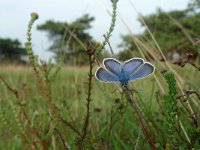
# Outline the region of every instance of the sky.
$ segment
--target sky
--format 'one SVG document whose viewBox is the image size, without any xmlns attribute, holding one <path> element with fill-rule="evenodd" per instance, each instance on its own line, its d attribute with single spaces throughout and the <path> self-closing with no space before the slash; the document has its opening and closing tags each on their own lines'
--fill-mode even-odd
<svg viewBox="0 0 200 150">
<path fill-rule="evenodd" d="M 109 27 L 111 21 L 110 16 L 108 12 L 112 11 L 110 0 L 44 0 L 0 0 L 0 38 L 5 38 L 18 39 L 23 45 L 26 41 L 26 34 L 28 21 L 30 20 L 30 13 L 35 12 L 39 14 L 39 18 L 34 25 L 32 33 L 32 40 L 34 53 L 38 55 L 42 59 L 47 60 L 53 55 L 47 51 L 50 44 L 46 32 L 39 31 L 36 29 L 37 25 L 43 24 L 46 20 L 65 21 L 70 22 L 75 20 L 83 15 L 87 13 L 95 17 L 95 21 L 92 24 L 93 27 L 88 32 L 93 36 L 95 40 L 100 41 L 104 40 L 102 35 L 106 33 Z M 137 20 L 138 16 L 138 12 L 143 15 L 147 15 L 153 13 L 155 13 L 158 8 L 160 8 L 165 11 L 177 10 L 181 10 L 187 7 L 189 0 L 119 0 L 117 7 L 117 20 L 115 29 L 110 40 L 110 42 L 115 52 L 119 50 L 117 46 L 121 41 L 120 36 L 123 35 L 128 34 L 130 29 L 133 34 L 141 33 L 143 30 Z M 127 25 L 126 27 L 123 21 L 124 21 Z"/>
</svg>

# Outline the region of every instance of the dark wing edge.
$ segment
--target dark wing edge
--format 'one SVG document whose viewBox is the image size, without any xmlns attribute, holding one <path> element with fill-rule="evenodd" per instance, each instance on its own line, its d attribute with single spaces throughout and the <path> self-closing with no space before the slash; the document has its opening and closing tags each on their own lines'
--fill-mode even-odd
<svg viewBox="0 0 200 150">
<path fill-rule="evenodd" d="M 132 58 L 128 60 L 124 61 L 124 65 L 125 64 L 133 60 L 140 60 L 144 63 L 145 62 L 143 58 L 135 57 L 133 58 Z"/>
</svg>

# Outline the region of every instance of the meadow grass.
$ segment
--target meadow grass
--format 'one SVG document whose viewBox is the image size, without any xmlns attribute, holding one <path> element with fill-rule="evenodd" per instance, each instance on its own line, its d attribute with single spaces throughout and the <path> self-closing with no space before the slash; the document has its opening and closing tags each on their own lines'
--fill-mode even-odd
<svg viewBox="0 0 200 150">
<path fill-rule="evenodd" d="M 48 116 L 46 109 L 46 103 L 43 97 L 38 92 L 33 72 L 30 67 L 1 66 L 0 76 L 4 78 L 11 87 L 18 90 L 21 98 L 20 107 L 15 96 L 7 88 L 4 84 L 1 84 L 0 89 L 1 90 L 0 95 L 1 99 L 0 104 L 0 117 L 1 121 L 0 128 L 1 134 L 0 147 L 7 149 L 30 149 L 30 141 L 39 141 L 39 139 L 30 139 L 34 134 L 33 127 L 39 131 L 41 137 L 49 143 L 48 149 L 63 149 L 62 145 L 59 139 L 58 135 L 54 134 L 54 131 L 49 130 L 49 122 L 51 121 Z M 93 77 L 92 98 L 90 113 L 90 121 L 86 143 L 89 149 L 132 149 L 135 147 L 137 139 L 139 139 L 138 149 L 149 149 L 150 147 L 143 133 L 141 133 L 141 128 L 138 122 L 138 119 L 128 102 L 125 100 L 119 85 L 101 83 L 94 78 Z M 69 120 L 77 128 L 81 128 L 86 110 L 85 103 L 86 105 L 87 77 L 88 67 L 63 67 L 53 82 L 52 87 L 52 103 L 57 107 L 55 111 L 58 111 L 64 119 Z M 151 123 L 146 126 L 150 129 L 150 133 L 159 132 L 159 140 L 155 133 L 153 136 L 156 140 L 158 145 L 164 143 L 166 139 L 165 135 L 166 129 L 164 122 L 163 116 L 160 109 L 165 109 L 160 107 L 157 101 L 156 96 L 158 89 L 156 82 L 153 76 L 151 76 L 142 80 L 137 80 L 131 84 L 131 88 L 135 90 L 134 97 L 138 103 L 139 108 L 141 109 L 146 120 Z M 182 68 L 174 66 L 181 75 L 185 81 L 185 87 L 189 86 L 199 91 L 200 80 L 198 77 L 200 74 L 196 69 L 188 65 L 186 67 Z M 67 126 L 54 120 L 56 124 L 52 123 L 51 126 L 59 128 L 59 129 L 68 145 L 70 145 L 71 149 L 76 149 L 76 136 L 73 131 Z M 183 122 L 187 131 L 190 131 L 188 117 L 183 115 L 179 115 L 186 120 Z M 31 127 L 23 115 L 24 110 L 31 120 Z M 164 103 L 163 98 L 159 103 Z M 157 67 L 157 71 L 159 71 L 160 67 Z M 41 149 L 41 145 L 37 148 Z M 200 110 L 194 110 L 198 112 Z"/>
<path fill-rule="evenodd" d="M 144 39 L 140 39 L 130 33 L 135 43 L 142 58 L 146 60 L 152 60 L 149 58 L 154 58 L 154 63 L 156 70 L 154 74 L 147 78 L 135 81 L 128 86 L 124 86 L 116 84 L 108 84 L 97 81 L 93 76 L 97 66 L 95 66 L 100 54 L 103 50 L 105 45 L 109 44 L 109 40 L 115 27 L 117 3 L 117 0 L 113 0 L 112 20 L 108 32 L 104 36 L 105 40 L 100 44 L 92 44 L 89 42 L 85 45 L 79 41 L 81 45 L 83 45 L 89 61 L 89 66 L 81 67 L 63 67 L 62 61 L 55 65 L 50 61 L 47 62 L 39 61 L 37 56 L 32 52 L 31 34 L 31 30 L 34 23 L 38 18 L 37 13 L 32 13 L 28 26 L 27 35 L 26 49 L 29 59 L 30 67 L 20 66 L 1 66 L 0 75 L 0 122 L 0 147 L 4 149 L 36 149 L 51 150 L 63 149 L 67 150 L 72 149 L 77 149 L 81 150 L 90 149 L 120 150 L 145 149 L 198 149 L 200 148 L 200 135 L 199 120 L 200 116 L 199 103 L 200 98 L 199 91 L 200 80 L 199 78 L 200 72 L 196 67 L 190 65 L 189 58 L 186 66 L 182 68 L 173 64 L 167 60 L 153 35 L 146 25 L 148 33 L 156 45 L 146 45 Z M 162 56 L 164 62 L 159 61 L 159 56 Z M 162 72 L 167 69 L 167 73 Z M 135 56 L 132 51 L 132 56 Z"/>
</svg>

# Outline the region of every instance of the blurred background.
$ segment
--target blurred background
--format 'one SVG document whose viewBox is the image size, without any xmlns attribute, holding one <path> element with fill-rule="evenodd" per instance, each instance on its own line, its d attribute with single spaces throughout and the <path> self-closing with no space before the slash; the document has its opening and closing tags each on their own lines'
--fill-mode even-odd
<svg viewBox="0 0 200 150">
<path fill-rule="evenodd" d="M 64 51 L 67 55 L 65 59 L 65 64 L 74 64 L 85 65 L 85 60 L 79 60 L 84 54 L 84 52 L 74 36 L 80 40 L 84 45 L 87 40 L 98 42 L 103 41 L 103 36 L 107 31 L 110 24 L 111 12 L 112 8 L 109 0 L 79 0 L 41 1 L 29 0 L 31 1 L 22 0 L 18 1 L 6 0 L 8 1 L 0 0 L 0 14 L 1 19 L 0 30 L 0 53 L 1 63 L 4 63 L 8 61 L 21 61 L 27 60 L 25 51 L 24 51 L 26 36 L 27 25 L 31 12 L 36 12 L 39 14 L 39 18 L 33 31 L 32 40 L 34 53 L 44 60 L 51 58 L 56 62 L 60 51 Z M 137 47 L 134 41 L 133 37 L 141 39 L 147 44 L 152 45 L 152 41 L 148 36 L 148 29 L 152 33 L 164 54 L 171 59 L 178 59 L 183 51 L 193 52 L 196 40 L 198 41 L 200 30 L 198 26 L 199 8 L 199 0 L 176 0 L 176 3 L 172 0 L 155 0 L 151 1 L 129 0 L 124 0 L 118 2 L 117 19 L 115 29 L 110 40 L 111 45 L 116 55 L 121 59 L 126 59 L 133 52 L 134 56 L 138 56 Z M 109 55 L 109 51 L 103 51 L 105 56 Z M 105 48 L 109 50 L 109 46 Z"/>
</svg>

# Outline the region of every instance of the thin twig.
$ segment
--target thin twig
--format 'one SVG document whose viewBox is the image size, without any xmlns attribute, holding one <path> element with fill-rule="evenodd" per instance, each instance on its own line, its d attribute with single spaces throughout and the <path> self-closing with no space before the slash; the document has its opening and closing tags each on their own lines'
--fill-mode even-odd
<svg viewBox="0 0 200 150">
<path fill-rule="evenodd" d="M 86 138 L 88 126 L 89 125 L 90 111 L 91 95 L 92 86 L 93 70 L 95 59 L 95 55 L 94 55 L 96 48 L 91 46 L 90 43 L 88 43 L 87 48 L 87 53 L 89 57 L 89 67 L 90 65 L 88 76 L 88 85 L 87 96 L 86 100 L 87 102 L 86 107 L 87 111 L 86 109 L 86 114 L 82 130 L 81 138 L 79 142 L 80 142 L 79 144 L 79 148 L 82 149 L 83 149 L 84 143 L 85 138 Z"/>
<path fill-rule="evenodd" d="M 114 114 L 113 108 L 114 107 L 111 108 L 110 121 L 107 133 L 109 135 L 107 137 L 108 147 L 110 147 L 110 138 L 111 130 L 113 126 L 118 120 L 114 120 L 114 118 L 116 114 L 115 112 Z"/>
<path fill-rule="evenodd" d="M 183 97 L 190 98 L 188 97 L 192 94 L 195 94 L 200 101 L 200 94 L 195 91 L 189 90 L 188 89 L 185 93 L 185 94 L 178 96 L 177 99 L 185 98 Z"/>
<path fill-rule="evenodd" d="M 178 128 L 175 128 L 175 129 L 178 134 L 178 135 L 180 138 L 184 143 L 184 144 L 188 143 L 181 134 Z"/>
<path fill-rule="evenodd" d="M 112 55 L 115 55 L 111 45 L 108 39 L 108 42 L 107 42 L 110 49 Z"/>
<path fill-rule="evenodd" d="M 78 129 L 75 128 L 75 127 L 65 120 L 63 118 L 59 117 L 60 121 L 64 124 L 71 129 L 76 133 L 77 133 L 77 135 L 81 136 L 81 134 L 78 130 Z"/>
<path fill-rule="evenodd" d="M 70 150 L 69 146 L 68 145 L 65 141 L 64 138 L 63 138 L 61 133 L 60 132 L 57 128 L 53 129 L 57 132 L 60 139 L 63 144 L 64 148 L 64 150 Z"/>
<path fill-rule="evenodd" d="M 200 71 L 200 67 L 199 67 L 193 63 L 191 62 L 189 62 L 189 64 L 196 68 L 199 72 Z"/>
<path fill-rule="evenodd" d="M 142 128 L 140 128 L 137 140 L 136 141 L 135 147 L 134 150 L 137 150 L 137 148 L 139 144 L 140 136 L 141 136 Z"/>
<path fill-rule="evenodd" d="M 151 137 L 151 135 L 148 131 L 145 126 L 145 124 L 141 116 L 135 101 L 134 100 L 130 91 L 127 85 L 123 85 L 122 87 L 125 93 L 127 98 L 131 104 L 135 111 L 137 116 L 138 116 L 138 118 L 144 133 L 146 136 L 153 149 L 156 150 L 157 148 L 155 144 L 155 143 Z"/>
<path fill-rule="evenodd" d="M 18 96 L 18 91 L 15 89 L 14 89 L 10 86 L 9 85 L 3 78 L 3 77 L 0 76 L 0 80 L 2 81 L 9 91 L 11 91 L 16 97 L 18 100 L 19 94 Z"/>
</svg>

